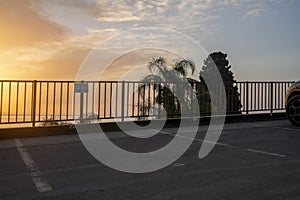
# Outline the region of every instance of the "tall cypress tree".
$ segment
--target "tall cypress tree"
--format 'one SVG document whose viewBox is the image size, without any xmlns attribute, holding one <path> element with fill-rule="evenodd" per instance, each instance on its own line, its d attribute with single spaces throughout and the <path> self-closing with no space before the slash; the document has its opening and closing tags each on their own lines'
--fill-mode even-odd
<svg viewBox="0 0 300 200">
<path fill-rule="evenodd" d="M 209 93 L 208 88 L 205 82 L 209 80 L 213 81 L 217 79 L 214 72 L 217 68 L 223 80 L 226 92 L 227 108 L 227 114 L 240 114 L 240 108 L 242 107 L 240 97 L 234 76 L 231 70 L 231 65 L 230 67 L 229 62 L 227 59 L 227 54 L 220 52 L 213 52 L 204 60 L 204 64 L 200 73 L 200 89 L 199 93 L 200 97 L 200 108 L 202 113 L 211 113 L 211 102 Z"/>
</svg>

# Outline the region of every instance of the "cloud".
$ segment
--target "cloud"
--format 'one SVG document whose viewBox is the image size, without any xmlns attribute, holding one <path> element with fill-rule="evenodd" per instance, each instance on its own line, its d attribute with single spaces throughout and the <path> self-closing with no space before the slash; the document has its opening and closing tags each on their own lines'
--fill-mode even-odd
<svg viewBox="0 0 300 200">
<path fill-rule="evenodd" d="M 257 9 L 253 9 L 247 12 L 246 15 L 249 16 L 255 16 L 259 15 L 263 10 L 264 12 L 264 9 L 259 8 Z"/>
<path fill-rule="evenodd" d="M 203 40 L 206 36 L 214 33 L 222 24 L 223 18 L 230 14 L 234 14 L 234 16 L 255 17 L 259 15 L 266 10 L 271 9 L 273 5 L 282 4 L 287 2 L 287 0 L 187 0 L 184 1 L 176 0 L 139 1 L 137 0 L 20 0 L 0 0 L 1 5 L 0 10 L 0 24 L 1 28 L 0 37 L 0 70 L 4 71 L 9 68 L 15 71 L 18 67 L 23 73 L 19 73 L 18 77 L 26 74 L 32 76 L 56 78 L 64 79 L 68 77 L 74 77 L 78 68 L 90 50 L 100 42 L 105 40 L 114 34 L 132 27 L 159 27 L 173 29 L 185 33 L 199 41 Z"/>
<path fill-rule="evenodd" d="M 34 45 L 11 48 L 4 51 L 0 49 L 0 71 L 10 71 L 9 76 L 6 72 L 7 76 L 21 79 L 25 76 L 30 79 L 37 79 L 34 77 L 39 77 L 39 79 L 74 79 L 77 71 L 79 67 L 85 58 L 92 49 L 111 35 L 116 30 L 112 29 L 107 30 L 89 30 L 90 34 L 82 36 L 76 36 L 70 37 L 61 41 L 43 42 Z"/>
<path fill-rule="evenodd" d="M 62 40 L 67 37 L 67 29 L 63 27 L 52 21 L 50 21 L 43 16 L 40 15 L 33 9 L 34 5 L 33 1 L 29 0 L 11 0 L 7 1 L 5 0 L 1 0 L 0 13 L 0 25 L 1 29 L 0 38 L 0 48 L 7 48 L 23 46 L 34 45 L 37 43 L 48 41 L 46 42 L 58 41 Z"/>
<path fill-rule="evenodd" d="M 234 15 L 238 18 L 245 17 L 253 17 L 259 15 L 266 10 L 270 9 L 273 5 L 286 3 L 289 0 L 187 0 L 183 1 L 179 0 L 163 0 L 149 1 L 127 0 L 63 0 L 41 0 L 44 9 L 42 9 L 48 16 L 62 25 L 67 27 L 72 30 L 82 34 L 86 28 L 95 29 L 104 29 L 113 28 L 121 31 L 133 27 L 160 27 L 174 29 L 185 33 L 200 41 L 217 31 L 219 27 L 222 27 L 222 19 L 229 15 Z M 79 22 L 74 24 L 74 21 Z M 80 23 L 82 28 L 80 29 Z"/>
</svg>

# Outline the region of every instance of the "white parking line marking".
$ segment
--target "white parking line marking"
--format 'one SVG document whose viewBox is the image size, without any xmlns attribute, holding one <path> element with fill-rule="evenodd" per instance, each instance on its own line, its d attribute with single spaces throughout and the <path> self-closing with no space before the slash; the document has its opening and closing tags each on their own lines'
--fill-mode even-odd
<svg viewBox="0 0 300 200">
<path fill-rule="evenodd" d="M 175 167 L 184 167 L 186 165 L 182 163 L 176 163 L 172 165 Z"/>
<path fill-rule="evenodd" d="M 254 153 L 266 155 L 278 157 L 283 158 L 288 156 L 286 155 L 274 153 L 258 150 L 248 148 L 244 148 L 227 144 L 223 143 L 209 141 L 195 138 L 192 138 L 184 136 L 179 136 L 179 135 L 164 131 L 160 131 L 161 133 L 171 135 L 173 136 L 182 138 L 196 141 L 208 143 L 215 144 L 220 146 L 224 146 L 229 148 L 242 150 L 245 151 Z"/>
<path fill-rule="evenodd" d="M 42 193 L 44 192 L 48 192 L 53 191 L 53 189 L 51 185 L 44 179 L 42 174 L 36 165 L 34 161 L 24 146 L 22 142 L 18 139 L 14 139 L 15 144 L 20 155 L 26 167 L 30 173 L 31 176 L 34 184 L 37 190 Z"/>
</svg>

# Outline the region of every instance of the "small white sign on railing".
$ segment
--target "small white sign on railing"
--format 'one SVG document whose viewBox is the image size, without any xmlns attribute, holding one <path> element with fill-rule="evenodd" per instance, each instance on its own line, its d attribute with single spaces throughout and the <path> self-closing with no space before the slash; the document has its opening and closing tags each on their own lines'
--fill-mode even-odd
<svg viewBox="0 0 300 200">
<path fill-rule="evenodd" d="M 88 93 L 88 83 L 84 82 L 79 82 L 75 83 L 75 90 L 74 88 L 75 93 Z"/>
</svg>

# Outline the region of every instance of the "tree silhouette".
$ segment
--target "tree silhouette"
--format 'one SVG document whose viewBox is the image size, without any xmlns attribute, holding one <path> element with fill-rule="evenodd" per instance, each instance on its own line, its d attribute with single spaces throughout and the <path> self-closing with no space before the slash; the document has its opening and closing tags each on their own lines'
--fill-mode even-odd
<svg viewBox="0 0 300 200">
<path fill-rule="evenodd" d="M 240 97 L 234 76 L 231 70 L 231 65 L 230 67 L 229 62 L 227 59 L 227 54 L 220 52 L 214 52 L 209 55 L 204 61 L 203 67 L 200 73 L 200 87 L 199 91 L 200 107 L 201 112 L 210 113 L 211 109 L 211 101 L 207 85 L 206 86 L 205 80 L 210 82 L 216 79 L 215 73 L 211 73 L 217 68 L 223 80 L 226 92 L 227 104 L 227 114 L 240 114 L 240 108 L 242 107 Z M 209 92 L 214 92 L 213 90 Z"/>
<path fill-rule="evenodd" d="M 180 96 L 183 96 L 184 102 L 188 102 L 190 96 L 187 90 L 183 88 L 183 84 L 174 83 L 179 80 L 183 82 L 189 74 L 194 74 L 195 70 L 195 65 L 192 61 L 183 59 L 172 64 L 168 64 L 167 60 L 161 56 L 157 58 L 153 58 L 148 64 L 148 68 L 151 74 L 142 79 L 142 84 L 139 88 L 139 94 L 143 100 L 140 102 L 140 116 L 147 116 L 149 113 L 150 105 L 157 104 L 162 105 L 166 112 L 168 117 L 172 117 L 181 115 L 181 106 L 178 99 L 174 94 L 171 89 L 172 88 L 181 93 Z M 149 98 L 149 91 L 154 91 L 154 98 Z M 172 73 L 173 69 L 178 73 Z"/>
</svg>

